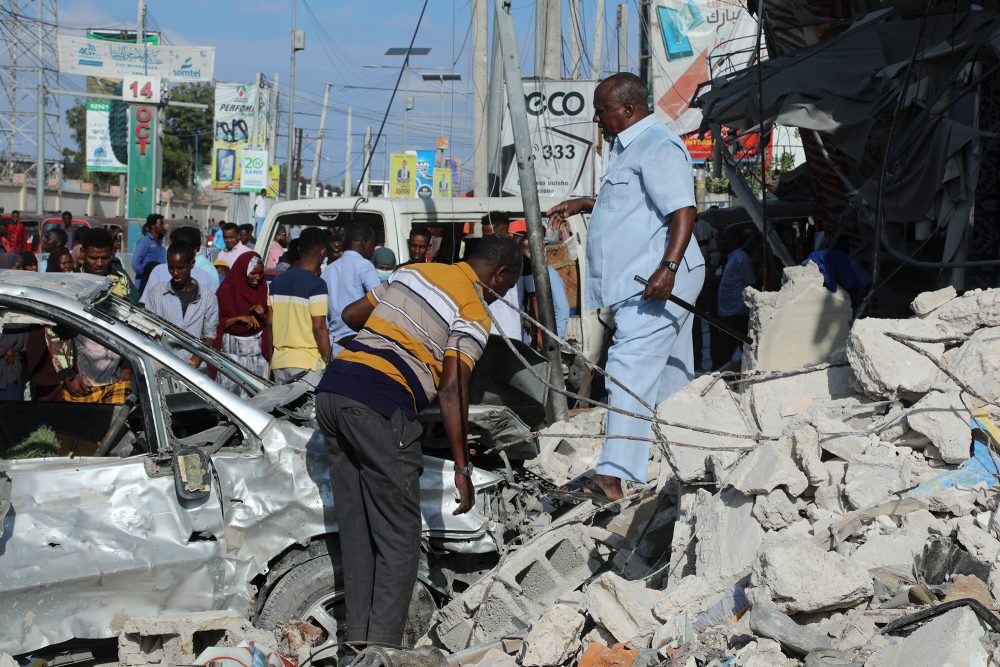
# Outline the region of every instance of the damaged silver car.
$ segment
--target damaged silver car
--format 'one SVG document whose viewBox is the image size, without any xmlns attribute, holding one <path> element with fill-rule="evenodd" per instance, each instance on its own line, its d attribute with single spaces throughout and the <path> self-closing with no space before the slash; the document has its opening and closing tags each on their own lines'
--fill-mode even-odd
<svg viewBox="0 0 1000 667">
<path fill-rule="evenodd" d="M 336 518 L 323 438 L 313 427 L 312 388 L 307 381 L 275 387 L 151 313 L 110 294 L 111 282 L 94 276 L 0 271 L 0 325 L 3 333 L 95 343 L 118 355 L 131 380 L 126 397 L 107 403 L 30 400 L 0 402 L 0 512 L 4 513 L 0 541 L 0 651 L 20 655 L 116 637 L 128 617 L 224 609 L 251 619 L 263 629 L 291 619 L 305 619 L 324 630 L 314 660 L 334 656 L 342 612 Z M 454 516 L 453 463 L 425 455 L 422 479 L 423 560 L 410 614 L 410 640 L 420 635 L 436 607 L 462 590 L 497 562 L 499 546 L 529 515 L 540 509 L 512 476 L 509 465 L 498 474 L 476 469 L 477 506 L 469 514 Z M 483 447 L 521 442 L 528 428 L 500 415 L 502 407 L 474 406 Z M 525 405 L 545 400 L 523 375 L 479 381 L 479 399 L 517 394 Z M 248 391 L 250 400 L 238 398 L 215 381 L 211 374 L 224 374 Z M 424 446 L 432 452 L 436 441 L 431 413 Z M 180 359 L 192 353 L 204 362 L 198 371 Z M 505 427 L 491 430 L 491 419 Z"/>
</svg>

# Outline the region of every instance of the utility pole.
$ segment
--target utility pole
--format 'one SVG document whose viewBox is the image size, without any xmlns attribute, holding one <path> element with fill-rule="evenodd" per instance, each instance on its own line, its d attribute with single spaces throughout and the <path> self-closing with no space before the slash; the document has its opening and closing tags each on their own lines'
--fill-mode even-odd
<svg viewBox="0 0 1000 667">
<path fill-rule="evenodd" d="M 313 192 L 315 193 L 317 184 L 324 136 L 324 130 L 328 107 L 331 85 L 330 83 L 326 83 L 322 109 L 320 118 L 315 150 L 314 159 L 310 184 Z"/>
<path fill-rule="evenodd" d="M 303 134 L 303 128 L 296 128 L 295 153 L 295 158 L 294 162 L 295 166 L 294 172 L 295 198 L 298 199 L 298 192 L 300 185 L 301 178 L 302 156 Z"/>
<path fill-rule="evenodd" d="M 288 149 L 287 153 L 288 165 L 286 172 L 286 199 L 290 201 L 297 197 L 297 190 L 293 196 L 292 187 L 292 170 L 294 143 L 293 145 L 295 123 L 294 116 L 296 68 L 296 52 L 305 48 L 305 37 L 304 32 L 297 30 L 297 0 L 292 0 L 292 23 L 290 69 L 290 85 L 288 111 Z"/>
<path fill-rule="evenodd" d="M 488 181 L 488 189 L 486 193 L 490 196 L 500 196 L 503 178 L 503 166 L 500 157 L 500 145 L 505 103 L 503 81 L 503 61 L 501 55 L 497 17 L 494 22 L 488 90 L 487 122 L 488 132 L 487 154 L 485 159 Z"/>
<path fill-rule="evenodd" d="M 650 42 L 649 28 L 650 24 L 650 0 L 640 0 L 639 11 L 640 11 L 639 24 L 639 46 L 640 50 L 639 65 L 639 75 L 646 84 L 648 90 L 652 92 L 652 76 Z M 650 92 L 650 99 L 653 94 Z"/>
<path fill-rule="evenodd" d="M 279 73 L 275 72 L 274 76 L 273 91 L 273 95 L 271 105 L 271 112 L 269 134 L 270 132 L 269 153 L 269 165 L 277 162 L 277 138 L 279 111 L 280 94 L 279 91 Z M 277 198 L 277 191 L 274 196 Z"/>
<path fill-rule="evenodd" d="M 581 37 L 580 16 L 580 0 L 569 0 L 571 38 L 570 43 L 571 53 L 569 79 L 574 80 L 578 80 L 580 76 L 581 65 L 580 58 L 580 41 Z"/>
<path fill-rule="evenodd" d="M 605 13 L 605 0 L 597 0 L 596 23 L 595 30 L 594 47 L 592 69 L 592 78 L 600 80 L 602 73 L 602 55 Z"/>
<path fill-rule="evenodd" d="M 561 79 L 562 29 L 562 0 L 537 0 L 536 7 L 536 23 L 535 62 L 534 73 L 536 78 L 557 80 Z"/>
<path fill-rule="evenodd" d="M 495 0 L 495 7 L 503 55 L 504 75 L 515 146 L 522 199 L 530 245 L 532 270 L 535 282 L 540 322 L 551 331 L 555 331 L 555 320 L 544 240 L 545 235 L 542 221 L 534 166 L 514 23 L 510 10 L 510 0 Z M 545 356 L 549 359 L 549 376 L 551 384 L 556 387 L 564 386 L 562 364 L 559 343 L 546 333 L 543 338 Z M 567 412 L 566 396 L 550 389 L 547 408 L 548 416 L 553 421 L 564 419 Z"/>
<path fill-rule="evenodd" d="M 617 21 L 616 25 L 617 29 L 618 55 L 618 64 L 617 71 L 622 72 L 627 71 L 627 57 L 628 35 L 627 28 L 628 6 L 620 3 L 617 7 Z"/>
<path fill-rule="evenodd" d="M 347 107 L 346 132 L 345 174 L 344 189 L 344 195 L 347 196 L 353 191 L 351 173 L 352 151 L 352 107 Z"/>
<path fill-rule="evenodd" d="M 366 126 L 364 145 L 364 163 L 368 164 L 372 151 L 371 140 L 372 138 L 371 125 Z M 370 187 L 371 169 L 367 169 L 364 174 L 360 190 L 362 195 L 366 197 L 370 195 Z"/>
<path fill-rule="evenodd" d="M 487 105 L 487 67 L 488 7 L 487 0 L 472 0 L 472 71 L 473 105 L 473 160 L 474 180 L 473 187 L 476 198 L 489 195 L 489 166 L 494 155 L 488 151 L 488 144 L 492 137 L 488 140 L 486 111 Z"/>
<path fill-rule="evenodd" d="M 37 90 L 37 112 L 36 145 L 37 150 L 36 157 L 36 214 L 40 215 L 44 215 L 45 171 L 44 158 L 45 154 L 44 133 L 44 125 L 45 99 L 46 91 L 43 83 L 39 83 Z"/>
</svg>

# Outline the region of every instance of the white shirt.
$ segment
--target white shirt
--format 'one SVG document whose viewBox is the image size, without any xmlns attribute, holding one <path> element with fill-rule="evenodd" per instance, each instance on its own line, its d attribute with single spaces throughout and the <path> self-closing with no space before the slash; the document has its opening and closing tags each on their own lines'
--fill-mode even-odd
<svg viewBox="0 0 1000 667">
<path fill-rule="evenodd" d="M 230 251 L 224 248 L 218 253 L 217 259 L 225 261 L 231 268 L 235 262 L 243 253 L 250 252 L 253 250 L 240 242 L 238 242 Z"/>
<path fill-rule="evenodd" d="M 503 330 L 509 339 L 527 342 L 520 313 L 498 299 L 489 305 L 490 315 L 494 321 L 493 327 Z M 518 308 L 523 310 L 524 277 L 522 276 L 503 298 Z M 493 331 L 493 335 L 500 335 L 498 331 Z"/>
<path fill-rule="evenodd" d="M 342 257 L 330 264 L 323 270 L 321 277 L 327 285 L 328 295 L 328 313 L 327 322 L 331 343 L 356 333 L 341 320 L 341 313 L 346 306 L 361 298 L 381 284 L 379 275 L 373 264 L 357 252 L 352 250 L 346 250 Z"/>
<path fill-rule="evenodd" d="M 254 214 L 256 218 L 261 218 L 265 217 L 268 209 L 268 203 L 266 198 L 259 194 L 257 194 L 255 201 Z"/>
<path fill-rule="evenodd" d="M 165 282 L 171 281 L 168 264 L 160 264 L 153 269 L 148 278 L 139 302 L 145 305 L 148 303 L 147 297 L 152 293 L 152 288 Z M 217 282 L 213 277 L 204 270 L 196 266 L 192 268 L 191 276 L 198 284 L 200 289 L 203 289 L 214 294 L 217 288 Z"/>
</svg>

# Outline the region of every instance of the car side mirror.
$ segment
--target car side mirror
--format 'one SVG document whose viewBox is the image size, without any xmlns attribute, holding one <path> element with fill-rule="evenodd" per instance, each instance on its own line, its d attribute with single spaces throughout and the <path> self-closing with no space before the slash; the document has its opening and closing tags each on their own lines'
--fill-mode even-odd
<svg viewBox="0 0 1000 667">
<path fill-rule="evenodd" d="M 175 452 L 172 462 L 172 466 L 176 492 L 180 500 L 194 501 L 201 500 L 209 496 L 211 492 L 211 463 L 207 454 L 203 450 L 187 447 L 182 447 Z"/>
<path fill-rule="evenodd" d="M 11 499 L 12 481 L 6 472 L 0 471 L 0 537 L 4 537 L 5 527 L 5 520 L 6 516 L 10 510 L 11 504 Z"/>
</svg>

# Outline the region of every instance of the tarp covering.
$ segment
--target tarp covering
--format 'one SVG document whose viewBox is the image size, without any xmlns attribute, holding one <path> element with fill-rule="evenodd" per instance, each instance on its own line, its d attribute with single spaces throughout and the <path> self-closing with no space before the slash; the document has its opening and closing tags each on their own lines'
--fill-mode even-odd
<svg viewBox="0 0 1000 667">
<path fill-rule="evenodd" d="M 892 116 L 905 78 L 909 76 L 889 155 L 883 202 L 886 222 L 909 223 L 926 220 L 949 227 L 942 260 L 952 259 L 968 224 L 969 210 L 978 175 L 980 134 L 973 126 L 975 97 L 958 95 L 978 72 L 969 64 L 978 61 L 986 68 L 994 64 L 1000 43 L 1000 14 L 983 11 L 957 11 L 942 15 L 902 19 L 894 9 L 885 9 L 866 15 L 840 34 L 762 64 L 764 120 L 818 132 L 824 141 L 830 141 L 849 162 L 845 187 L 863 218 L 871 219 Z M 711 89 L 698 98 L 703 110 L 703 131 L 716 124 L 747 130 L 760 124 L 756 67 L 713 81 Z"/>
</svg>

